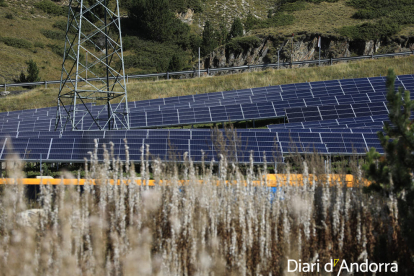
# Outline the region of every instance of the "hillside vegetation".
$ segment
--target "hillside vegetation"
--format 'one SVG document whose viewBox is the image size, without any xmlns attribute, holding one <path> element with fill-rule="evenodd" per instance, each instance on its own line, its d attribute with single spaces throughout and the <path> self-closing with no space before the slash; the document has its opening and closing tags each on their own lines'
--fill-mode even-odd
<svg viewBox="0 0 414 276">
<path fill-rule="evenodd" d="M 258 37 L 280 35 L 289 36 L 293 33 L 317 33 L 335 36 L 345 36 L 351 39 L 370 39 L 383 40 L 395 35 L 413 36 L 414 32 L 414 19 L 410 15 L 414 8 L 412 1 L 404 0 L 395 3 L 384 0 L 373 1 L 365 0 L 300 0 L 266 0 L 262 1 L 246 0 L 152 0 L 121 0 L 122 31 L 124 38 L 124 52 L 126 72 L 130 74 L 172 71 L 192 68 L 198 57 L 198 48 L 201 47 L 202 55 L 208 55 L 214 48 L 223 45 L 236 52 L 240 50 L 240 45 L 244 43 L 254 47 Z M 26 62 L 31 59 L 40 67 L 40 78 L 44 80 L 59 79 L 60 75 L 66 23 L 66 1 L 34 0 L 1 0 L 0 7 L 0 83 L 12 83 L 21 72 L 27 68 Z"/>
<path fill-rule="evenodd" d="M 278 70 L 271 69 L 264 71 L 208 77 L 178 80 L 179 79 L 153 81 L 155 80 L 131 80 L 127 86 L 128 92 L 128 100 L 133 101 L 158 98 L 214 92 L 265 86 L 335 79 L 350 78 L 370 77 L 382 75 L 386 75 L 389 68 L 394 68 L 396 75 L 407 74 L 414 72 L 414 56 L 409 57 L 395 58 L 388 58 L 376 60 L 369 60 L 337 64 L 332 66 L 302 68 Z M 28 93 L 12 96 L 7 96 L 0 101 L 0 112 L 47 107 L 55 106 L 58 89 L 56 85 L 49 85 L 47 89 L 40 87 Z"/>
</svg>

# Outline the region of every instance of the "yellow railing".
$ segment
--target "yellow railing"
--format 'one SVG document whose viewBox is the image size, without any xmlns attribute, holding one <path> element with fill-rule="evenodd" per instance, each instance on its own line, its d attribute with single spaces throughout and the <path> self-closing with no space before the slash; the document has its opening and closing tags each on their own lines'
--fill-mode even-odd
<svg viewBox="0 0 414 276">
<path fill-rule="evenodd" d="M 30 178 L 18 179 L 4 178 L 0 180 L 0 185 L 5 184 L 42 185 L 40 184 L 61 185 L 59 184 L 68 185 L 85 185 L 85 182 L 91 185 L 106 183 L 106 180 L 100 179 L 93 179 L 89 180 L 83 179 L 78 180 L 78 179 L 36 179 Z M 316 176 L 310 175 L 308 176 L 307 181 L 311 186 L 315 177 L 315 182 L 329 183 L 331 185 L 337 185 L 338 182 L 342 186 L 343 182 L 348 187 L 367 186 L 371 183 L 367 180 L 358 181 L 353 175 L 348 174 L 344 176 L 333 174 L 328 176 L 324 175 L 318 180 Z M 284 174 L 269 174 L 261 181 L 253 181 L 252 185 L 259 186 L 266 185 L 270 187 L 285 186 L 287 182 L 288 175 Z M 289 174 L 289 184 L 293 186 L 304 186 L 304 176 L 301 174 Z M 143 180 L 138 179 L 134 181 L 138 185 L 142 185 L 155 186 L 155 180 L 149 180 L 148 184 Z M 159 181 L 159 185 L 171 185 L 171 182 L 163 183 L 163 181 Z M 122 181 L 125 185 L 131 183 L 130 179 Z M 188 181 L 181 180 L 179 181 L 181 185 L 185 185 Z M 115 184 L 115 180 L 112 179 L 108 181 L 111 185 Z M 236 184 L 236 182 L 230 182 L 226 181 L 227 184 Z M 117 180 L 117 185 L 121 184 L 121 180 Z M 202 184 L 202 180 L 199 180 L 200 184 Z M 246 181 L 244 185 L 248 185 Z"/>
</svg>

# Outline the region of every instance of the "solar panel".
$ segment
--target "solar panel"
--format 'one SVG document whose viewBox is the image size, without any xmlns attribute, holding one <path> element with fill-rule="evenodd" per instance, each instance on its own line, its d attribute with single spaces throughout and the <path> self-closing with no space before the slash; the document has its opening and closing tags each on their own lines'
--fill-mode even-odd
<svg viewBox="0 0 414 276">
<path fill-rule="evenodd" d="M 185 116 L 183 119 L 152 117 L 152 113 L 146 115 L 140 111 L 135 111 L 137 106 L 145 106 L 149 108 L 148 113 L 156 107 L 158 111 L 172 109 L 168 106 L 181 104 L 181 108 L 187 104 L 203 101 L 202 106 L 206 104 L 205 100 L 215 100 L 210 107 L 214 106 L 222 103 L 216 102 L 226 95 L 225 99 L 230 99 L 229 103 L 238 103 L 253 102 L 255 90 L 259 96 L 265 95 L 264 92 L 275 91 L 280 92 L 277 101 L 284 96 L 291 99 L 291 102 L 284 104 L 284 107 L 324 105 L 337 103 L 358 102 L 364 101 L 369 102 L 383 100 L 384 97 L 368 96 L 368 94 L 360 95 L 351 94 L 354 95 L 348 98 L 340 95 L 341 92 L 351 91 L 358 92 L 358 90 L 369 91 L 375 92 L 371 83 L 371 79 L 360 79 L 356 80 L 345 80 L 299 84 L 277 87 L 266 87 L 254 89 L 248 89 L 236 91 L 220 92 L 190 96 L 160 99 L 131 103 L 131 117 L 132 127 L 144 127 L 191 123 L 192 116 Z M 272 115 L 269 103 L 264 112 L 249 114 L 251 110 L 247 110 L 248 115 L 247 119 L 255 119 L 267 117 Z M 23 126 L 22 131 L 30 131 L 32 127 L 38 129 L 44 125 L 42 123 L 38 124 L 32 125 Z M 34 114 L 41 111 L 35 110 L 22 112 L 15 112 L 14 115 L 19 116 L 23 114 L 34 116 Z M 283 110 L 279 110 L 277 103 L 273 102 L 275 115 L 279 116 L 284 114 Z M 371 78 L 376 85 L 381 81 L 384 82 L 384 78 Z M 46 130 L 51 128 L 51 120 L 48 125 L 43 128 Z M 201 122 L 200 118 L 194 118 L 195 123 Z M 40 112 L 48 112 L 53 110 L 44 109 Z M 91 121 L 85 121 L 84 125 L 88 126 Z M 249 97 L 245 99 L 235 99 L 238 97 Z M 305 99 L 304 104 L 297 97 Z M 317 99 L 318 93 L 321 93 L 319 99 Z M 54 111 L 48 115 L 54 116 Z M 237 120 L 242 120 L 239 115 Z M 6 130 L 12 130 L 6 126 Z M 335 94 L 337 97 L 330 97 Z M 135 112 L 139 112 L 135 117 Z M 229 114 L 226 115 L 228 120 Z M 285 86 L 285 90 L 281 89 Z M 264 103 L 270 99 L 266 99 Z M 95 107 L 91 106 L 92 110 Z M 261 102 L 255 100 L 254 102 Z"/>
<path fill-rule="evenodd" d="M 272 154 L 271 144 L 277 146 L 280 153 L 290 151 L 289 143 L 293 143 L 296 148 L 303 150 L 311 144 L 319 151 L 329 153 L 339 152 L 348 154 L 354 151 L 361 153 L 371 146 L 380 147 L 376 133 L 388 119 L 388 111 L 385 102 L 386 89 L 384 77 L 367 78 L 295 84 L 247 89 L 133 102 L 128 104 L 131 109 L 131 127 L 136 128 L 228 121 L 281 117 L 286 114 L 290 123 L 274 127 L 269 125 L 269 130 L 251 130 L 241 131 L 241 142 L 244 148 L 238 157 L 245 162 L 250 150 L 262 151 Z M 130 150 L 135 159 L 140 157 L 142 144 L 147 143 L 153 151 L 153 155 L 166 159 L 171 152 L 167 145 L 174 145 L 181 154 L 186 151 L 195 158 L 201 158 L 201 148 L 211 157 L 217 158 L 217 152 L 212 141 L 210 131 L 181 130 L 168 131 L 148 130 L 111 132 L 64 132 L 61 139 L 59 133 L 53 132 L 55 111 L 53 107 L 40 109 L 0 113 L 0 137 L 3 137 L 0 146 L 4 146 L 4 137 L 11 136 L 17 152 L 23 158 L 30 160 L 42 157 L 51 160 L 83 160 L 87 155 L 87 151 L 93 151 L 95 146 L 94 138 L 99 139 L 99 144 L 114 140 L 116 153 L 125 158 L 123 138 L 127 137 L 132 146 Z M 414 79 L 412 75 L 398 76 L 396 86 L 414 89 Z M 320 139 L 322 134 L 340 135 L 341 139 L 332 142 L 331 135 L 326 143 Z M 85 117 L 81 125 L 84 129 L 93 124 L 92 120 Z M 88 107 L 94 115 L 102 107 L 96 107 L 91 104 Z M 263 161 L 262 153 L 254 154 L 255 162 Z M 0 158 L 4 158 L 7 149 L 1 148 Z M 262 133 L 271 136 L 261 136 Z"/>
</svg>

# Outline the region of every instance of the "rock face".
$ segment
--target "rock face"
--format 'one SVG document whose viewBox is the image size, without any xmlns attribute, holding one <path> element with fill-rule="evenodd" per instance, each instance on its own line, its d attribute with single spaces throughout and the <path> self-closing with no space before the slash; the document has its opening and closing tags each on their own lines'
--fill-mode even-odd
<svg viewBox="0 0 414 276">
<path fill-rule="evenodd" d="M 177 18 L 181 20 L 184 23 L 186 23 L 190 25 L 193 23 L 194 11 L 192 9 L 188 9 L 185 13 L 178 13 L 176 14 Z"/>
<path fill-rule="evenodd" d="M 11 93 L 8 91 L 2 91 L 1 93 L 0 91 L 0 96 L 4 96 L 3 97 L 8 95 Z"/>
<path fill-rule="evenodd" d="M 262 37 L 260 45 L 257 47 L 244 48 L 242 52 L 231 52 L 225 46 L 221 46 L 202 59 L 201 64 L 202 69 L 210 68 L 231 67 L 237 66 L 262 64 L 278 62 L 278 51 L 280 48 L 279 57 L 280 62 L 290 62 L 293 56 L 293 61 L 314 60 L 318 60 L 319 56 L 318 40 L 319 34 L 306 34 L 300 34 L 295 36 L 292 44 L 292 37 Z M 367 41 L 354 41 L 333 36 L 321 36 L 321 59 L 335 58 L 368 55 L 384 53 L 414 51 L 414 37 L 400 37 L 378 41 L 371 40 Z M 216 72 L 212 74 L 225 74 L 228 72 Z M 193 67 L 198 69 L 198 63 Z"/>
<path fill-rule="evenodd" d="M 268 63 L 269 62 L 267 57 L 269 50 L 272 45 L 272 40 L 265 39 L 259 47 L 250 47 L 240 52 L 231 52 L 227 50 L 225 46 L 221 46 L 214 51 L 207 57 L 201 61 L 201 68 L 213 68 L 228 67 L 248 65 Z"/>
</svg>

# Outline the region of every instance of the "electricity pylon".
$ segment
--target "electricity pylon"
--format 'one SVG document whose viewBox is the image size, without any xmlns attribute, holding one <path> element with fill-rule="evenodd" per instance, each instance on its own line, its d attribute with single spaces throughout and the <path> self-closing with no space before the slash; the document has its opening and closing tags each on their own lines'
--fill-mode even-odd
<svg viewBox="0 0 414 276">
<path fill-rule="evenodd" d="M 119 7 L 118 0 L 73 0 L 69 0 L 68 19 L 65 37 L 65 43 L 57 108 L 57 112 L 55 129 L 66 130 L 91 130 L 130 129 L 129 111 L 128 107 L 122 44 Z"/>
</svg>

